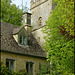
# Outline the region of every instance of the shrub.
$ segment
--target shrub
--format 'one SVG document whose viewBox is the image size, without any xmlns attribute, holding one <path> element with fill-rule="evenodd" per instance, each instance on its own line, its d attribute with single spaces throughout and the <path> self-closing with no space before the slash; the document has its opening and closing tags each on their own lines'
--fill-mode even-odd
<svg viewBox="0 0 75 75">
<path fill-rule="evenodd" d="M 0 74 L 1 75 L 26 75 L 27 73 L 25 69 L 20 70 L 17 72 L 12 71 L 7 68 L 3 66 L 0 66 L 0 71 L 1 69 Z"/>
</svg>

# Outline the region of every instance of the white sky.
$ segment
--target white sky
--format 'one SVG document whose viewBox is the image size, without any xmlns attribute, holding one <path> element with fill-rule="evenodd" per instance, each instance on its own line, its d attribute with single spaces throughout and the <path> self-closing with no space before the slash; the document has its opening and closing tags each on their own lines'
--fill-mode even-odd
<svg viewBox="0 0 75 75">
<path fill-rule="evenodd" d="M 14 4 L 16 4 L 17 7 L 19 5 L 22 10 L 21 4 L 22 6 L 22 0 L 12 0 L 13 5 Z M 23 0 L 23 6 L 25 6 L 25 2 L 27 2 L 27 6 L 30 10 L 30 0 Z"/>
</svg>

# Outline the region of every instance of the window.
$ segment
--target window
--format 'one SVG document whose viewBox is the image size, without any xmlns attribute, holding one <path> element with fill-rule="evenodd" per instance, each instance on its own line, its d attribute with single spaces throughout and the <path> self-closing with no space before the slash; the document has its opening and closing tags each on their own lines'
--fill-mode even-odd
<svg viewBox="0 0 75 75">
<path fill-rule="evenodd" d="M 14 60 L 12 59 L 6 59 L 6 66 L 9 70 L 13 71 L 14 67 Z"/>
<path fill-rule="evenodd" d="M 26 65 L 27 75 L 33 75 L 33 62 L 26 62 Z"/>
<path fill-rule="evenodd" d="M 20 35 L 18 35 L 18 40 L 19 44 L 23 45 L 27 45 L 27 37 Z"/>
<path fill-rule="evenodd" d="M 43 25 L 42 24 L 42 17 L 39 17 L 38 22 L 39 26 Z"/>
<path fill-rule="evenodd" d="M 31 17 L 29 13 L 27 16 L 27 24 L 31 24 Z"/>
<path fill-rule="evenodd" d="M 22 36 L 20 36 L 19 43 L 22 44 Z"/>
</svg>

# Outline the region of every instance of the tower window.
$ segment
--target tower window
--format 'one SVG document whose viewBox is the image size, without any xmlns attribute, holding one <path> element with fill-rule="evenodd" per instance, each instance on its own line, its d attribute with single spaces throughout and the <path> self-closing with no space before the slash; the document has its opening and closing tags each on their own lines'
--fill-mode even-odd
<svg viewBox="0 0 75 75">
<path fill-rule="evenodd" d="M 27 16 L 27 24 L 31 24 L 31 17 L 29 13 Z"/>
<path fill-rule="evenodd" d="M 39 26 L 43 25 L 42 24 L 42 17 L 39 17 L 38 22 Z"/>
</svg>

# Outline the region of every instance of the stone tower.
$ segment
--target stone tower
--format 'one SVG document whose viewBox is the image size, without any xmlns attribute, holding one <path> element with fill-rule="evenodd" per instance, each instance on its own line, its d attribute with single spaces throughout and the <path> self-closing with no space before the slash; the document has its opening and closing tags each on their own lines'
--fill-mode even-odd
<svg viewBox="0 0 75 75">
<path fill-rule="evenodd" d="M 46 35 L 41 32 L 43 26 L 44 28 L 45 24 L 46 26 L 45 21 L 49 19 L 48 18 L 50 15 L 50 13 L 52 9 L 52 0 L 31 0 L 31 7 L 30 11 L 32 15 L 31 16 L 31 24 L 33 28 L 33 32 L 32 32 L 34 36 L 42 47 L 42 43 L 45 42 L 43 38 L 44 35 Z"/>
<path fill-rule="evenodd" d="M 46 25 L 45 22 L 48 18 L 49 17 L 52 6 L 52 0 L 31 0 L 31 7 L 30 11 L 32 15 L 31 18 L 31 25 L 35 28 L 33 29 L 38 28 L 42 26 Z"/>
</svg>

